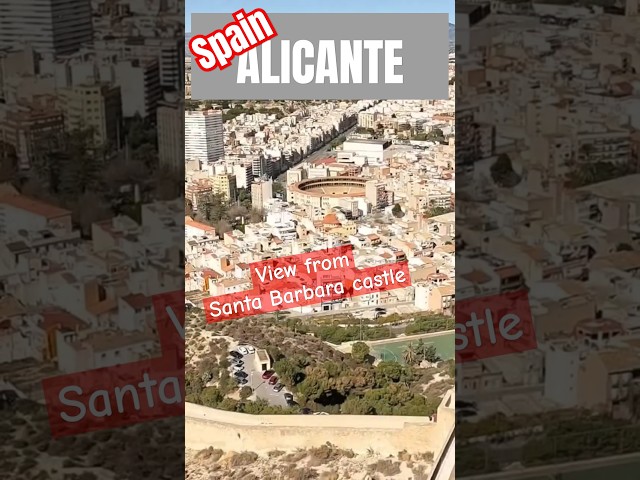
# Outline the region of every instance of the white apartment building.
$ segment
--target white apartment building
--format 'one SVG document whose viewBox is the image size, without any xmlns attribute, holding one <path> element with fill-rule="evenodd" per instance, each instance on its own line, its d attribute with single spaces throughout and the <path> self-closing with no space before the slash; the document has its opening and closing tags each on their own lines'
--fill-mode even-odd
<svg viewBox="0 0 640 480">
<path fill-rule="evenodd" d="M 358 115 L 358 126 L 365 128 L 371 128 L 375 129 L 382 118 L 381 114 L 377 112 L 371 112 L 365 111 L 367 112 L 360 112 Z"/>
<path fill-rule="evenodd" d="M 272 187 L 273 183 L 270 179 L 269 181 L 259 181 L 251 185 L 251 191 L 252 207 L 258 209 L 266 207 L 266 203 L 273 197 L 273 191 Z"/>
<path fill-rule="evenodd" d="M 366 182 L 365 189 L 365 197 L 368 203 L 370 203 L 374 209 L 384 208 L 388 204 L 386 195 L 385 184 L 381 182 L 374 180 L 370 180 Z"/>
<path fill-rule="evenodd" d="M 342 148 L 343 152 L 351 152 L 356 154 L 357 156 L 366 158 L 368 164 L 373 165 L 380 166 L 384 164 L 384 151 L 390 144 L 390 142 L 383 140 L 373 140 L 349 139 L 343 143 Z"/>
<path fill-rule="evenodd" d="M 215 162 L 221 160 L 224 155 L 223 122 L 222 117 L 222 110 L 213 110 L 191 111 L 185 111 L 185 160 L 200 160 L 204 162 Z"/>
<path fill-rule="evenodd" d="M 245 189 L 250 187 L 253 181 L 253 175 L 251 163 L 247 165 L 233 165 L 233 174 L 235 175 L 237 188 L 241 188 Z"/>
<path fill-rule="evenodd" d="M 269 159 L 262 155 L 253 157 L 252 162 L 252 170 L 254 178 L 258 178 L 265 177 L 270 178 L 272 175 L 273 164 Z"/>
</svg>

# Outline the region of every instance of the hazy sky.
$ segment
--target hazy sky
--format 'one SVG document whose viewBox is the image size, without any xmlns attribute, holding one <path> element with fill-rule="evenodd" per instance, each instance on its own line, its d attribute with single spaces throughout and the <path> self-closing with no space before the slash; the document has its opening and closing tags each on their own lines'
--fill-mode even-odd
<svg viewBox="0 0 640 480">
<path fill-rule="evenodd" d="M 231 13 L 236 10 L 242 8 L 248 11 L 259 7 L 264 9 L 268 13 L 359 13 L 363 12 L 378 13 L 449 13 L 449 23 L 455 23 L 455 2 L 451 0 L 442 1 L 432 0 L 322 0 L 315 1 L 285 0 L 253 1 L 246 0 L 237 3 L 229 0 L 186 0 L 186 31 L 189 32 L 191 27 L 191 13 Z"/>
</svg>

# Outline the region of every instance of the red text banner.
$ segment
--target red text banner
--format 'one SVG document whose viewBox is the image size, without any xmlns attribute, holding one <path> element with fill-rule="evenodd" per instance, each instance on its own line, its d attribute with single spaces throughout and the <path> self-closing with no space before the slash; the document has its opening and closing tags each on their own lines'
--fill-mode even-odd
<svg viewBox="0 0 640 480">
<path fill-rule="evenodd" d="M 184 370 L 176 368 L 175 361 L 164 358 L 147 360 L 55 377 L 43 380 L 43 385 L 52 434 L 55 438 L 99 430 L 121 427 L 140 422 L 184 414 Z"/>
<path fill-rule="evenodd" d="M 236 319 L 248 316 L 271 313 L 282 310 L 304 307 L 412 286 L 407 262 L 380 265 L 361 269 L 356 268 L 352 253 L 352 245 L 253 263 L 249 266 L 254 289 L 241 292 L 207 298 L 203 301 L 208 323 Z"/>
<path fill-rule="evenodd" d="M 456 303 L 456 322 L 455 345 L 457 362 L 465 362 L 515 353 L 519 353 L 537 348 L 537 342 L 527 292 L 523 290 L 498 295 L 479 297 L 462 300 Z"/>
<path fill-rule="evenodd" d="M 255 292 L 264 293 L 275 287 L 280 288 L 289 281 L 292 285 L 303 284 L 311 285 L 330 279 L 338 272 L 346 272 L 356 269 L 352 251 L 353 245 L 344 245 L 323 250 L 319 250 L 304 254 L 276 258 L 250 264 L 250 272 Z"/>
<path fill-rule="evenodd" d="M 156 296 L 152 298 L 162 353 L 160 357 L 48 378 L 42 381 L 52 436 L 55 438 L 106 429 L 117 428 L 145 421 L 184 415 L 184 327 L 185 311 L 183 290 Z"/>
</svg>

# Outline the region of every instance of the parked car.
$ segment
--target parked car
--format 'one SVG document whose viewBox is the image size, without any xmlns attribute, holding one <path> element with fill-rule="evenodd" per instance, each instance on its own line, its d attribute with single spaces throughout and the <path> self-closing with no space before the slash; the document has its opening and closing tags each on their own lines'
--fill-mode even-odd
<svg viewBox="0 0 640 480">
<path fill-rule="evenodd" d="M 268 383 L 270 385 L 275 385 L 278 381 L 278 377 L 275 375 L 273 375 L 269 378 Z"/>
<path fill-rule="evenodd" d="M 268 380 L 275 372 L 272 370 L 268 370 L 264 372 L 263 371 L 262 378 L 264 380 Z"/>
<path fill-rule="evenodd" d="M 237 372 L 240 371 L 244 371 L 244 365 L 232 365 L 232 369 Z"/>
<path fill-rule="evenodd" d="M 243 386 L 247 384 L 248 382 L 249 381 L 245 379 L 247 378 L 242 378 L 238 380 L 239 385 L 243 385 Z"/>
<path fill-rule="evenodd" d="M 237 359 L 234 359 L 229 362 L 233 365 L 238 366 L 243 366 L 244 364 L 245 363 L 241 360 Z"/>
<path fill-rule="evenodd" d="M 244 355 L 248 355 L 249 353 L 248 349 L 247 348 L 243 346 L 239 346 L 237 349 L 240 354 Z"/>
<path fill-rule="evenodd" d="M 288 402 L 293 402 L 293 398 L 294 400 L 293 394 L 289 393 L 285 393 L 284 396 L 285 400 Z"/>
<path fill-rule="evenodd" d="M 239 352 L 235 350 L 233 350 L 229 352 L 229 355 L 234 358 L 239 359 L 243 357 L 243 355 Z"/>
<path fill-rule="evenodd" d="M 254 354 L 256 350 L 255 347 L 251 346 L 247 345 L 249 346 L 245 346 L 245 347 L 249 354 Z"/>
<path fill-rule="evenodd" d="M 280 383 L 277 383 L 273 388 L 274 391 L 276 392 L 280 392 L 284 387 L 284 385 Z"/>
<path fill-rule="evenodd" d="M 244 378 L 248 377 L 248 374 L 246 372 L 239 370 L 241 371 L 236 371 L 234 372 L 234 376 L 242 378 Z"/>
</svg>

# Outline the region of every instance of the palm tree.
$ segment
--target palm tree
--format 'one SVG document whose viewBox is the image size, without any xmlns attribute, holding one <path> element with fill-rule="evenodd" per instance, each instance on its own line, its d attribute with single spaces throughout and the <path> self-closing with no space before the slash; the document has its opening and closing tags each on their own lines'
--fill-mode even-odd
<svg viewBox="0 0 640 480">
<path fill-rule="evenodd" d="M 406 364 L 411 365 L 412 365 L 416 362 L 417 358 L 417 356 L 416 351 L 412 343 L 409 343 L 403 353 L 403 358 Z"/>
</svg>

